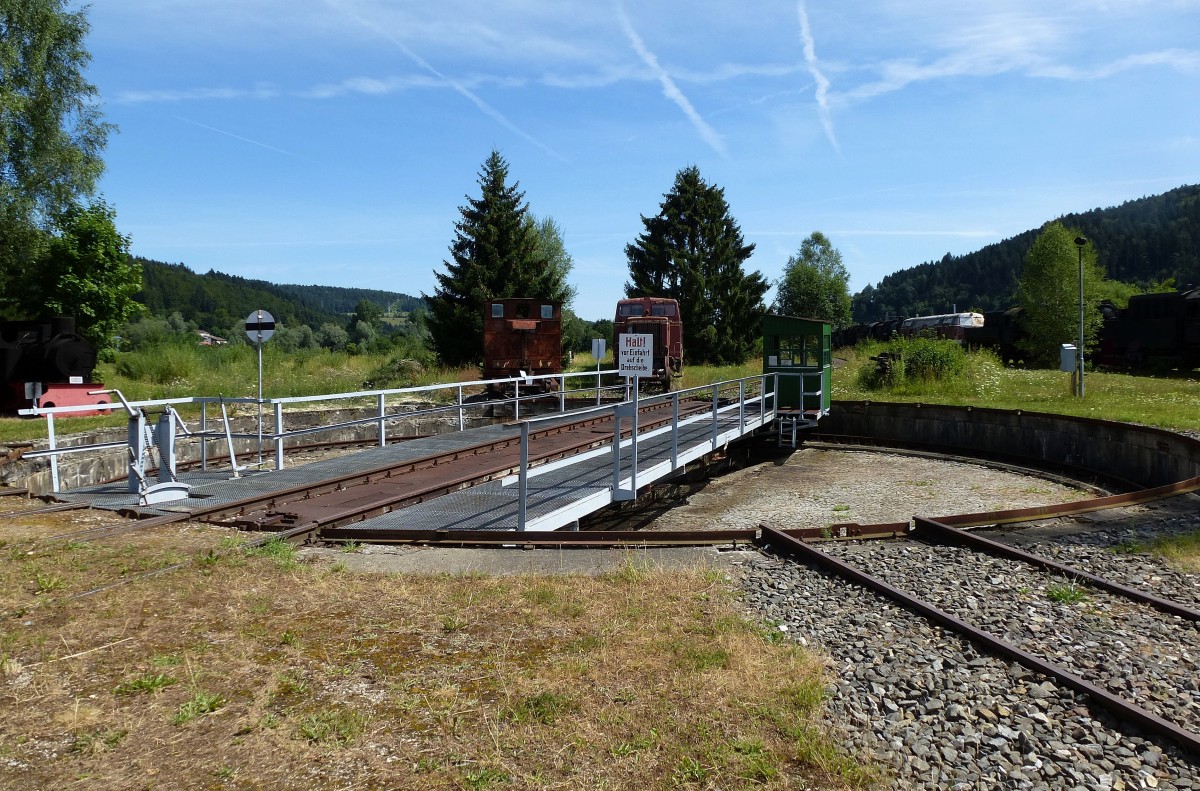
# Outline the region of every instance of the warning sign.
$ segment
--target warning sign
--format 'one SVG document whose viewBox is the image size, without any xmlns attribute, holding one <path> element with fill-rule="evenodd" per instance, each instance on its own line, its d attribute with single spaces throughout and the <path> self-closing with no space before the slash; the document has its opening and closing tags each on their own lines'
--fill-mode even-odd
<svg viewBox="0 0 1200 791">
<path fill-rule="evenodd" d="M 620 334 L 617 338 L 617 352 L 619 367 L 619 374 L 624 377 L 649 376 L 653 375 L 653 334 Z"/>
</svg>

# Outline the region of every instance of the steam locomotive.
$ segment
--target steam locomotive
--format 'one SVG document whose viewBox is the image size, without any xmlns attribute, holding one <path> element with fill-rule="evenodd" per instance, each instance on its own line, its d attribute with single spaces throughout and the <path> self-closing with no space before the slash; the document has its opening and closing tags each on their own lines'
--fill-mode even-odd
<svg viewBox="0 0 1200 791">
<path fill-rule="evenodd" d="M 43 321 L 0 321 L 0 411 L 7 413 L 36 406 L 41 408 L 108 403 L 103 396 L 91 396 L 88 392 L 104 386 L 91 380 L 97 363 L 96 350 L 89 342 L 75 333 L 75 319 L 71 317 L 58 317 Z"/>
</svg>

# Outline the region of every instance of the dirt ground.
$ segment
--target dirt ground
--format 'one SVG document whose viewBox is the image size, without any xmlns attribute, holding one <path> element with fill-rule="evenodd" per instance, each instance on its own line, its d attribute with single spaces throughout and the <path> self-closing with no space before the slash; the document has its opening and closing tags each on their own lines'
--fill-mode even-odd
<svg viewBox="0 0 1200 791">
<path fill-rule="evenodd" d="M 755 527 L 764 523 L 787 529 L 825 526 L 836 523 L 854 522 L 865 524 L 904 521 L 916 515 L 937 516 L 1060 503 L 1088 497 L 1085 492 L 1040 478 L 971 464 L 895 454 L 805 448 L 775 462 L 761 463 L 712 480 L 683 506 L 671 510 L 654 520 L 655 529 L 698 529 L 708 526 L 724 528 Z"/>
<path fill-rule="evenodd" d="M 938 516 L 1067 502 L 1088 497 L 1088 493 L 1036 477 L 971 464 L 886 453 L 815 449 L 801 449 L 783 458 L 755 464 L 711 479 L 682 502 L 649 507 L 629 518 L 644 530 L 752 529 L 764 524 L 789 529 L 853 522 L 865 524 L 910 520 L 914 515 Z M 454 549 L 375 546 L 346 555 L 334 549 L 307 549 L 305 555 L 343 561 L 349 570 L 381 573 L 426 572 L 505 574 L 605 573 L 631 558 L 664 569 L 694 566 L 719 568 L 738 561 L 739 553 L 713 547 L 621 549 Z"/>
</svg>

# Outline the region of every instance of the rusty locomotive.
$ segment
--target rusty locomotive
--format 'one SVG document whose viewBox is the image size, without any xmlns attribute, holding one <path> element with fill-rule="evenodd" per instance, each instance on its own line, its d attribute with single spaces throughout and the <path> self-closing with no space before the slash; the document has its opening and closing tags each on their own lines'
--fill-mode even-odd
<svg viewBox="0 0 1200 791">
<path fill-rule="evenodd" d="M 503 298 L 488 301 L 485 305 L 483 334 L 484 346 L 482 376 L 486 380 L 557 374 L 562 372 L 562 326 L 560 304 L 536 298 Z M 537 388 L 545 390 L 555 387 L 555 380 L 538 380 Z M 506 389 L 503 385 L 495 389 Z"/>
<path fill-rule="evenodd" d="M 36 406 L 44 408 L 108 403 L 104 396 L 91 396 L 88 392 L 104 386 L 91 380 L 98 361 L 96 350 L 87 340 L 75 333 L 74 317 L 56 317 L 42 321 L 0 321 L 0 411 L 11 413 Z"/>
<path fill-rule="evenodd" d="M 619 348 L 621 334 L 644 334 L 653 336 L 653 347 L 652 374 L 639 380 L 648 389 L 660 389 L 665 392 L 670 391 L 682 376 L 683 354 L 683 327 L 679 304 L 675 299 L 659 297 L 624 298 L 617 302 L 614 320 L 614 349 Z"/>
</svg>

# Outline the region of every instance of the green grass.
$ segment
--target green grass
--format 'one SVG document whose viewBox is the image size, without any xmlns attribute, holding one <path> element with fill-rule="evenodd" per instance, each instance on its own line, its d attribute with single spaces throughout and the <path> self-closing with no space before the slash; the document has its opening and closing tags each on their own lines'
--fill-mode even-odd
<svg viewBox="0 0 1200 791">
<path fill-rule="evenodd" d="M 543 692 L 535 695 L 528 696 L 521 699 L 502 713 L 503 718 L 516 724 L 533 723 L 548 725 L 553 724 L 560 716 L 570 713 L 578 708 L 577 704 L 571 698 L 551 692 Z"/>
<path fill-rule="evenodd" d="M 934 403 L 1043 412 L 1151 425 L 1171 429 L 1200 429 L 1200 375 L 1167 377 L 1143 376 L 1102 372 L 1088 372 L 1085 376 L 1085 398 L 1079 399 L 1071 393 L 1071 375 L 1057 371 L 1004 368 L 991 353 L 967 353 L 964 371 L 951 382 L 915 381 L 896 388 L 866 389 L 859 384 L 860 370 L 865 366 L 875 366 L 868 356 L 878 353 L 879 346 L 867 344 L 853 349 L 840 349 L 835 354 L 847 363 L 833 372 L 833 393 L 835 399 Z"/>
<path fill-rule="evenodd" d="M 361 712 L 337 708 L 328 708 L 312 714 L 300 722 L 297 729 L 299 736 L 311 742 L 319 742 L 342 746 L 352 743 L 363 731 L 368 720 L 367 715 Z"/>
<path fill-rule="evenodd" d="M 1047 597 L 1052 601 L 1067 604 L 1073 604 L 1085 601 L 1088 597 L 1086 590 L 1073 582 L 1050 584 L 1046 590 Z"/>
<path fill-rule="evenodd" d="M 149 674 L 122 682 L 114 690 L 115 694 L 128 696 L 137 694 L 158 692 L 166 687 L 178 683 L 176 678 L 159 673 L 151 675 Z"/>
<path fill-rule="evenodd" d="M 1187 571 L 1196 572 L 1200 571 L 1200 531 L 1174 536 L 1162 537 L 1146 541 L 1136 540 L 1127 541 L 1113 547 L 1112 551 L 1122 554 L 1149 554 L 1166 559 L 1174 566 Z"/>
<path fill-rule="evenodd" d="M 295 568 L 298 564 L 296 548 L 283 538 L 279 537 L 273 537 L 261 545 L 246 550 L 247 555 L 257 557 L 268 557 L 275 561 L 278 566 L 285 569 Z"/>
<path fill-rule="evenodd" d="M 206 714 L 214 712 L 223 707 L 227 701 L 223 696 L 198 691 L 188 700 L 181 705 L 172 720 L 174 725 L 181 725 Z"/>
</svg>

